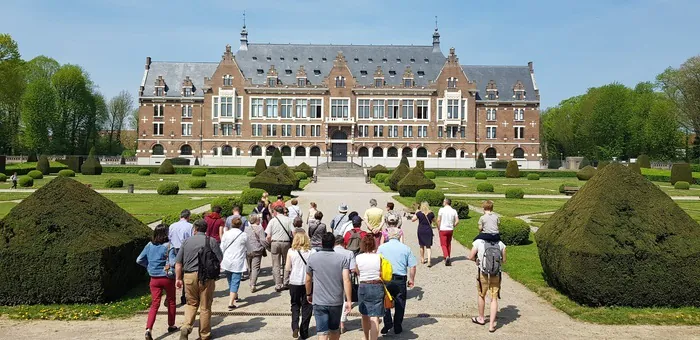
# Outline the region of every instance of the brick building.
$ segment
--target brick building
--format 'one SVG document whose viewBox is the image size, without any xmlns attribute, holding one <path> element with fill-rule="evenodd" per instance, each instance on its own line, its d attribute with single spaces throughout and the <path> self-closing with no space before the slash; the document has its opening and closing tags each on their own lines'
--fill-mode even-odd
<svg viewBox="0 0 700 340">
<path fill-rule="evenodd" d="M 430 168 L 474 168 L 477 155 L 483 153 L 488 162 L 499 159 L 516 159 L 523 168 L 539 168 L 539 94 L 531 62 L 524 66 L 483 66 L 461 65 L 453 47 L 446 57 L 441 51 L 439 30 L 434 31 L 432 45 L 338 45 L 256 44 L 248 42 L 248 33 L 244 25 L 237 53 L 227 45 L 220 62 L 159 62 L 146 58 L 145 70 L 139 91 L 138 155 L 140 164 L 158 164 L 165 158 L 180 157 L 199 158 L 202 165 L 253 165 L 258 158 L 270 156 L 276 147 L 280 149 L 289 165 L 305 162 L 311 165 L 332 161 L 396 166 L 404 153 L 412 160 L 423 159 Z"/>
</svg>

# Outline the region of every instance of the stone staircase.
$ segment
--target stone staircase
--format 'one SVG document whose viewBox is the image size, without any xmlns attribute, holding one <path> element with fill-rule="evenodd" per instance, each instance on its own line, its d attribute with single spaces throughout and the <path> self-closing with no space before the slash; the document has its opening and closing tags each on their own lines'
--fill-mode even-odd
<svg viewBox="0 0 700 340">
<path fill-rule="evenodd" d="M 349 162 L 331 162 L 327 163 L 319 164 L 317 171 L 317 177 L 364 177 L 365 173 L 364 169 L 360 166 L 356 164 Z"/>
</svg>

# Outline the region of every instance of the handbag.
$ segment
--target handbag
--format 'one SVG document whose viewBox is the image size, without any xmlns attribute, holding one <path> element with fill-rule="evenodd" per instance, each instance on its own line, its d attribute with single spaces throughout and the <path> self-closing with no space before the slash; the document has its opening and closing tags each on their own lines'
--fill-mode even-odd
<svg viewBox="0 0 700 340">
<path fill-rule="evenodd" d="M 168 245 L 167 250 L 165 254 L 165 259 L 166 263 L 164 267 L 164 270 L 166 274 L 166 278 L 167 277 L 171 279 L 174 279 L 176 275 L 175 274 L 175 266 L 170 264 L 169 259 L 170 251 L 173 250 L 174 252 L 174 248 L 171 248 L 171 245 L 168 241 Z"/>
<path fill-rule="evenodd" d="M 384 282 L 382 282 L 384 289 L 385 293 L 384 298 L 384 309 L 390 309 L 394 308 L 394 303 L 393 298 L 389 292 L 386 286 L 385 282 L 390 282 L 393 276 L 393 270 L 390 262 L 380 255 L 380 279 Z"/>
<path fill-rule="evenodd" d="M 267 257 L 267 253 L 265 245 L 261 242 L 258 234 L 254 227 L 253 228 L 253 232 L 259 244 L 263 245 L 262 254 L 263 257 Z"/>
<path fill-rule="evenodd" d="M 384 308 L 387 309 L 393 309 L 394 307 L 394 303 L 393 298 L 389 292 L 385 284 L 383 284 L 385 293 L 384 298 Z"/>
</svg>

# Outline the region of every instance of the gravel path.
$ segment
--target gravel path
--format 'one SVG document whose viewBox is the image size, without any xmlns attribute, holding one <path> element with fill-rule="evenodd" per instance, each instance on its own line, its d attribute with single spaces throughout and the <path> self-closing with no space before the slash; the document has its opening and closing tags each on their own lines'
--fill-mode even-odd
<svg viewBox="0 0 700 340">
<path fill-rule="evenodd" d="M 700 327 L 676 326 L 608 326 L 577 322 L 504 274 L 497 333 L 488 334 L 487 327 L 472 324 L 468 318 L 476 314 L 476 268 L 473 262 L 466 260 L 467 250 L 454 240 L 453 245 L 453 267 L 445 267 L 442 261 L 438 238 L 435 238 L 432 269 L 419 264 L 415 287 L 409 290 L 404 334 L 390 337 L 397 339 L 466 339 L 486 336 L 507 339 L 586 339 L 590 338 L 617 339 L 667 338 L 700 339 Z M 214 305 L 214 334 L 216 338 L 233 339 L 277 339 L 290 336 L 289 325 L 289 292 L 274 292 L 270 268 L 270 257 L 263 259 L 263 271 L 258 283 L 265 288 L 251 295 L 246 282 L 241 283 L 241 301 L 237 310 L 238 316 L 227 315 L 227 286 L 224 279 L 217 282 Z M 129 319 L 80 322 L 40 321 L 26 322 L 0 319 L 0 338 L 94 339 L 97 333 L 100 339 L 142 339 L 145 314 Z M 313 200 L 324 214 L 324 221 L 329 221 L 336 214 L 338 203 L 347 203 L 351 211 L 355 210 L 362 214 L 367 207 L 370 198 L 376 198 L 382 207 L 392 197 L 372 184 L 365 184 L 363 178 L 325 178 L 307 186 L 305 191 L 298 193 L 304 215 L 308 213 L 308 203 Z M 407 243 L 418 256 L 418 248 L 415 223 L 404 220 L 403 225 Z M 352 330 L 342 338 L 360 338 L 358 316 L 352 316 L 348 326 Z M 164 315 L 159 315 L 155 335 L 161 335 L 164 330 Z M 168 335 L 158 339 L 177 339 L 176 335 Z M 399 212 L 404 206 L 397 205 Z"/>
</svg>

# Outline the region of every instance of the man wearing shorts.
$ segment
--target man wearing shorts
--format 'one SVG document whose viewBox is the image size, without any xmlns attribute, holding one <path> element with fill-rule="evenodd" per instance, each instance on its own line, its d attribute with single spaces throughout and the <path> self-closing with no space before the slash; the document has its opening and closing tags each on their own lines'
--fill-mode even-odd
<svg viewBox="0 0 700 340">
<path fill-rule="evenodd" d="M 493 332 L 496 330 L 495 325 L 498 308 L 498 300 L 500 296 L 501 275 L 486 275 L 482 272 L 482 268 L 481 264 L 484 263 L 484 257 L 486 246 L 486 242 L 481 239 L 476 239 L 473 243 L 468 259 L 476 261 L 479 273 L 477 281 L 478 299 L 478 316 L 472 318 L 472 322 L 481 325 L 485 325 L 485 299 L 488 294 L 491 298 L 490 307 L 489 332 Z M 502 255 L 501 265 L 506 264 L 506 245 L 499 241 L 498 245 Z"/>
<path fill-rule="evenodd" d="M 351 304 L 344 304 L 344 300 L 351 301 L 352 290 L 349 272 L 349 259 L 343 254 L 334 251 L 335 237 L 332 232 L 328 232 L 322 236 L 322 249 L 309 257 L 307 267 L 306 284 L 306 292 L 309 303 L 313 304 L 313 313 L 315 317 L 317 332 L 319 340 L 333 340 L 340 339 L 340 324 L 343 307 L 348 314 L 351 308 Z"/>
</svg>

